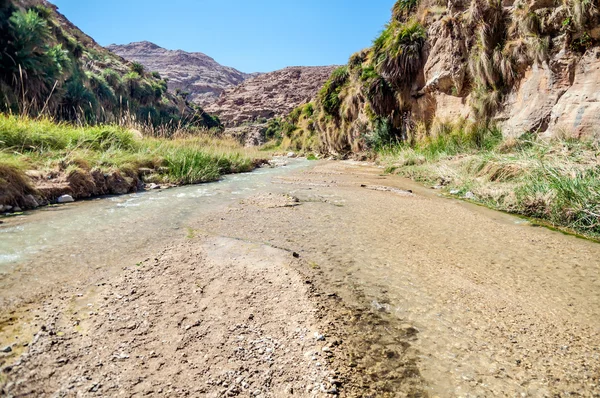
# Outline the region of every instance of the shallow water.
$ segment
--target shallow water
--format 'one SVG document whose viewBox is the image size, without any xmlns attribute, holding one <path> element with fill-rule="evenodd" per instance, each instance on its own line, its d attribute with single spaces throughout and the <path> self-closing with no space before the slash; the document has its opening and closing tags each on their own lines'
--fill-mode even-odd
<svg viewBox="0 0 600 398">
<path fill-rule="evenodd" d="M 271 179 L 309 166 L 311 162 L 301 159 L 289 159 L 284 167 L 258 169 L 254 172 L 227 176 L 218 182 L 88 200 L 66 205 L 46 207 L 20 216 L 2 218 L 5 223 L 0 226 L 0 291 L 6 292 L 6 278 L 14 279 L 16 272 L 42 280 L 59 279 L 63 273 L 78 273 L 88 267 L 97 268 L 105 264 L 149 252 L 149 248 L 174 236 L 181 237 L 187 234 L 188 220 L 240 200 L 262 190 L 271 184 Z"/>
</svg>

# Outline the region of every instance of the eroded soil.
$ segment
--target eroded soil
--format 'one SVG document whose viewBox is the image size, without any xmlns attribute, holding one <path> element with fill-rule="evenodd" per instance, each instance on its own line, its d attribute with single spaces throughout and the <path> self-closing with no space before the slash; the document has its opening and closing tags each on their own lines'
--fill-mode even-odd
<svg viewBox="0 0 600 398">
<path fill-rule="evenodd" d="M 66 277 L 54 294 L 33 298 L 30 304 L 4 313 L 0 341 L 14 350 L 0 357 L 4 396 L 441 396 L 600 396 L 600 245 L 529 225 L 516 218 L 445 198 L 400 178 L 380 175 L 380 169 L 352 163 L 322 163 L 310 170 L 278 177 L 261 193 L 216 210 L 196 215 L 186 237 L 176 236 L 169 245 L 135 264 L 126 262 L 110 273 L 89 270 L 85 277 Z"/>
</svg>

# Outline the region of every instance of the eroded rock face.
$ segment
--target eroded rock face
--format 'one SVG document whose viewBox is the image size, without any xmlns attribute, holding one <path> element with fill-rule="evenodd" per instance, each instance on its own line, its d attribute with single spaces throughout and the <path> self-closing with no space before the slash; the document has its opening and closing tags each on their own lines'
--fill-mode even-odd
<svg viewBox="0 0 600 398">
<path fill-rule="evenodd" d="M 239 84 L 257 74 L 247 74 L 230 67 L 222 66 L 210 57 L 202 53 L 190 53 L 179 50 L 168 50 L 149 42 L 138 42 L 125 45 L 109 45 L 109 50 L 128 60 L 140 63 L 149 71 L 155 71 L 160 73 L 162 77 L 169 79 L 169 90 L 174 91 L 179 89 L 190 93 L 189 100 L 204 107 L 214 101 L 228 88 Z"/>
<path fill-rule="evenodd" d="M 568 6 L 549 0 L 503 1 L 505 17 L 509 34 L 523 24 L 521 15 L 524 8 L 543 23 L 547 52 L 533 60 L 525 61 L 514 55 L 514 80 L 508 84 L 501 104 L 493 119 L 501 124 L 504 135 L 517 136 L 527 132 L 548 136 L 566 135 L 578 138 L 596 138 L 600 135 L 600 48 L 596 45 L 583 52 L 574 49 L 573 43 L 582 37 L 580 33 L 565 28 L 565 21 L 570 21 L 572 13 Z M 429 18 L 425 63 L 423 67 L 423 85 L 419 81 L 413 91 L 412 114 L 415 119 L 429 122 L 435 119 L 449 121 L 459 118 L 473 118 L 472 105 L 474 88 L 477 82 L 468 66 L 478 42 L 472 38 L 477 30 L 468 24 L 471 1 L 451 1 L 442 16 Z M 587 34 L 593 39 L 600 36 L 596 21 L 598 13 L 594 12 L 594 16 L 588 16 Z M 522 45 L 528 38 L 518 35 L 513 41 L 515 46 Z"/>
<path fill-rule="evenodd" d="M 549 134 L 556 135 L 566 134 L 579 138 L 600 138 L 600 49 L 596 48 L 587 52 L 577 65 L 575 69 L 575 77 L 572 85 L 564 94 L 553 108 L 551 113 L 549 130 Z"/>
<path fill-rule="evenodd" d="M 572 68 L 569 60 L 563 64 L 559 65 L 553 70 L 547 65 L 533 65 L 526 73 L 519 87 L 514 90 L 508 98 L 506 107 L 507 111 L 507 119 L 503 126 L 504 133 L 509 136 L 518 136 L 524 132 L 543 132 L 547 131 L 553 109 L 561 97 L 570 86 L 569 73 Z"/>
<path fill-rule="evenodd" d="M 273 72 L 264 74 L 248 80 L 236 87 L 227 90 L 217 101 L 206 108 L 208 112 L 216 114 L 227 127 L 233 127 L 263 119 L 268 119 L 278 116 L 286 115 L 298 106 L 311 101 L 337 66 L 325 66 L 323 67 L 290 67 Z"/>
</svg>

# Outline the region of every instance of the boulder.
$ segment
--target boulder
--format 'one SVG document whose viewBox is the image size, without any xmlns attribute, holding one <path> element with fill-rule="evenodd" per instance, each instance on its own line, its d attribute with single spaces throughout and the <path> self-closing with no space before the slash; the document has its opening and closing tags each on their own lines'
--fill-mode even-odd
<svg viewBox="0 0 600 398">
<path fill-rule="evenodd" d="M 25 195 L 23 199 L 25 208 L 34 209 L 40 206 L 40 205 L 37 200 L 33 195 L 29 194 L 30 195 Z"/>
<path fill-rule="evenodd" d="M 57 202 L 61 204 L 67 203 L 71 203 L 75 201 L 71 195 L 63 195 L 57 198 Z"/>
</svg>

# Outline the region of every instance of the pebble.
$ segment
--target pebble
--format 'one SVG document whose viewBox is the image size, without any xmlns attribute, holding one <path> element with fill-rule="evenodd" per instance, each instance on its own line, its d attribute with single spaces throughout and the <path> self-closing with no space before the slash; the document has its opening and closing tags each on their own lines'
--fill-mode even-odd
<svg viewBox="0 0 600 398">
<path fill-rule="evenodd" d="M 62 204 L 63 203 L 71 203 L 75 201 L 71 195 L 61 195 L 57 200 L 57 202 Z"/>
<path fill-rule="evenodd" d="M 314 336 L 317 341 L 324 341 L 325 339 L 324 335 L 320 334 L 317 331 L 316 333 L 315 331 Z"/>
<path fill-rule="evenodd" d="M 472 192 L 467 192 L 464 196 L 465 199 L 469 199 L 472 200 L 476 199 L 476 197 L 474 193 Z"/>
<path fill-rule="evenodd" d="M 8 346 L 4 347 L 1 351 L 4 353 L 8 353 L 12 352 L 12 348 L 11 346 Z"/>
</svg>

